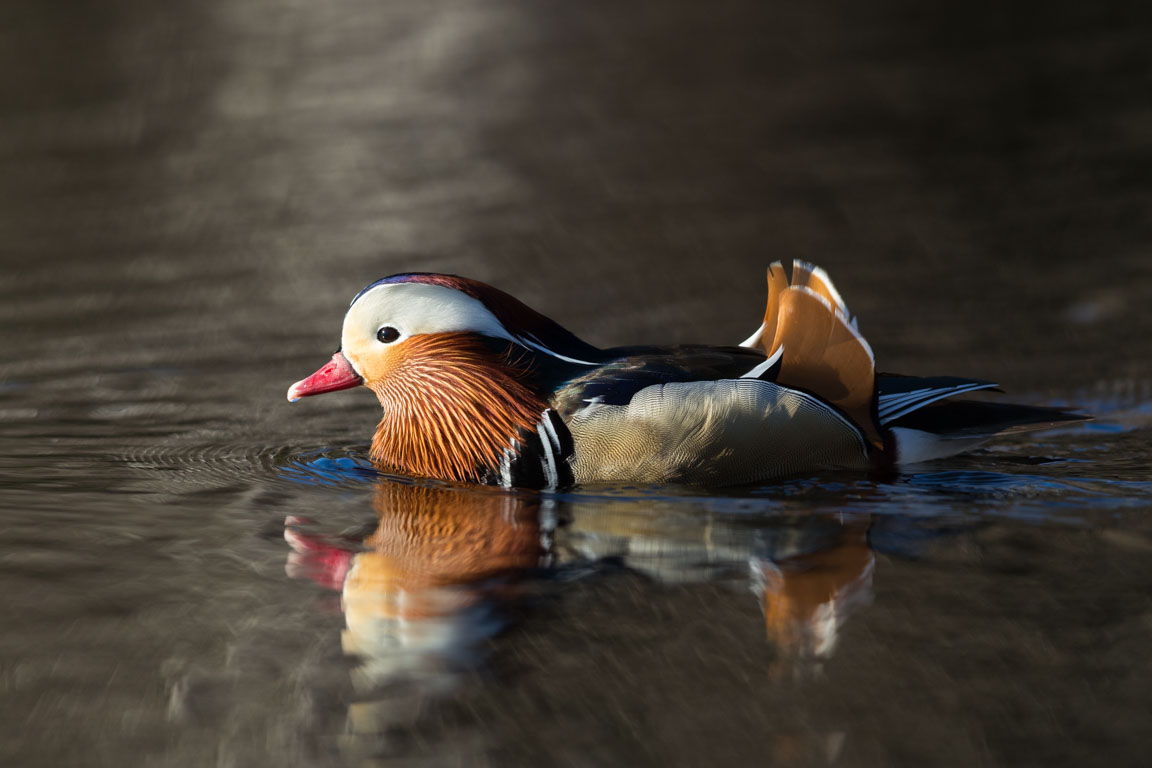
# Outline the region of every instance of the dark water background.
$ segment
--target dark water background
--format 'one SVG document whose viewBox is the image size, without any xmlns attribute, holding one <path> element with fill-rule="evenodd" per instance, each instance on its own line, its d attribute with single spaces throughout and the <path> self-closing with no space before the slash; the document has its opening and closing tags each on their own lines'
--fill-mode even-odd
<svg viewBox="0 0 1152 768">
<path fill-rule="evenodd" d="M 1152 25 L 1142 3 L 706 3 L 214 0 L 49 3 L 15 0 L 0 5 L 0 758 L 2 766 L 653 765 L 1146 765 L 1152 746 L 1152 312 Z M 759 323 L 766 262 L 796 257 L 827 267 L 887 370 L 996 378 L 1022 402 L 1080 404 L 1099 416 L 1091 425 L 1008 440 L 972 456 L 920 467 L 888 482 L 840 474 L 721 494 L 662 488 L 595 489 L 544 497 L 416 484 L 371 475 L 360 460 L 377 408 L 365 391 L 287 405 L 284 390 L 332 353 L 347 300 L 370 279 L 408 269 L 459 272 L 500 285 L 596 343 L 739 341 Z"/>
</svg>

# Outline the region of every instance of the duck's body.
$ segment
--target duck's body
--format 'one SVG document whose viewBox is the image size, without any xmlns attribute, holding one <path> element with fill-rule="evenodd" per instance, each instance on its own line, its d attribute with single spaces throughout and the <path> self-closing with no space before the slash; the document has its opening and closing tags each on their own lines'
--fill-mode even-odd
<svg viewBox="0 0 1152 768">
<path fill-rule="evenodd" d="M 809 394 L 777 384 L 764 354 L 744 348 L 686 346 L 660 349 L 632 350 L 563 386 L 549 403 L 572 436 L 571 467 L 573 479 L 579 483 L 603 482 L 686 483 L 715 486 L 753 482 L 823 467 L 866 468 L 869 464 L 868 447 L 860 432 L 845 417 Z"/>
<path fill-rule="evenodd" d="M 482 283 L 453 276 L 421 273 L 398 275 L 373 283 L 356 296 L 345 319 L 341 349 L 327 366 L 289 389 L 289 400 L 364 384 L 376 393 L 385 412 L 373 439 L 372 456 L 379 464 L 425 477 L 528 487 L 549 487 L 600 482 L 687 483 L 714 486 L 750 483 L 829 468 L 866 470 L 959 453 L 998 433 L 1083 418 L 1054 409 L 942 400 L 966 392 L 995 387 L 992 382 L 946 377 L 927 379 L 876 374 L 871 350 L 824 272 L 797 261 L 789 283 L 779 263 L 769 268 L 769 298 L 763 324 L 743 345 L 728 347 L 701 346 L 596 348 L 506 294 Z"/>
</svg>

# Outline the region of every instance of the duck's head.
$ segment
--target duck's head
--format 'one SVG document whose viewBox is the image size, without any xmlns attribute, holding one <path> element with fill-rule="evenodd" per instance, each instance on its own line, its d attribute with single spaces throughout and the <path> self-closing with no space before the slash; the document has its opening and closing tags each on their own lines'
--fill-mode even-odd
<svg viewBox="0 0 1152 768">
<path fill-rule="evenodd" d="M 384 462 L 415 473 L 450 479 L 474 479 L 476 463 L 488 465 L 499 456 L 516 430 L 535 423 L 546 404 L 548 371 L 594 364 L 598 350 L 504 292 L 471 279 L 432 273 L 407 273 L 384 278 L 365 287 L 354 298 L 344 319 L 340 348 L 326 365 L 288 389 L 289 400 L 365 385 L 375 392 L 385 412 L 373 442 L 373 455 Z"/>
<path fill-rule="evenodd" d="M 435 350 L 441 353 L 453 346 L 482 341 L 492 347 L 510 343 L 530 354 L 543 354 L 553 360 L 579 365 L 592 363 L 598 351 L 559 325 L 502 291 L 477 281 L 452 275 L 429 273 L 406 273 L 383 278 L 365 287 L 354 297 L 344 319 L 340 348 L 328 363 L 308 377 L 291 385 L 287 397 L 293 403 L 301 398 L 350 388 L 363 384 L 373 389 L 399 372 L 403 361 Z"/>
</svg>

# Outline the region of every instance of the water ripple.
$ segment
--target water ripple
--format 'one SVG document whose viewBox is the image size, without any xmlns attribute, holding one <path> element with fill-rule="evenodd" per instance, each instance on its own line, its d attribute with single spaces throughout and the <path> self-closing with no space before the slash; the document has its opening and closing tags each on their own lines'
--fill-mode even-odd
<svg viewBox="0 0 1152 768">
<path fill-rule="evenodd" d="M 356 445 L 316 446 L 312 445 L 284 445 L 272 447 L 247 443 L 227 442 L 218 444 L 168 445 L 150 446 L 127 452 L 122 457 L 129 468 L 153 475 L 158 472 L 164 473 L 164 484 L 185 488 L 262 484 L 286 484 L 343 489 L 361 487 L 382 477 L 366 458 L 366 446 Z"/>
</svg>

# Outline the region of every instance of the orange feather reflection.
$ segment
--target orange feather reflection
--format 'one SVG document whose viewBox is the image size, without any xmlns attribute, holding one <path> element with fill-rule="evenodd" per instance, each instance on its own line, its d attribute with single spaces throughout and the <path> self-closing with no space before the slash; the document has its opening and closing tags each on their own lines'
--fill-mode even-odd
<svg viewBox="0 0 1152 768">
<path fill-rule="evenodd" d="M 360 659 L 353 678 L 358 690 L 365 695 L 394 683 L 411 683 L 422 689 L 441 690 L 452 686 L 459 670 L 472 664 L 482 653 L 484 641 L 501 629 L 500 605 L 517 594 L 517 575 L 538 565 L 543 554 L 538 497 L 477 488 L 432 487 L 382 481 L 373 497 L 379 526 L 364 542 L 366 551 L 353 552 L 318 537 L 305 535 L 291 522 L 285 535 L 295 552 L 288 569 L 295 575 L 308 575 L 319 583 L 342 590 L 342 604 L 346 625 L 342 639 L 345 652 Z M 359 711 L 374 704 L 368 701 L 356 705 Z"/>
<path fill-rule="evenodd" d="M 365 618 L 415 620 L 444 616 L 467 607 L 484 597 L 483 583 L 537 565 L 541 554 L 538 514 L 539 497 L 501 492 L 409 485 L 388 482 L 379 484 L 374 500 L 380 527 L 363 543 L 371 549 L 358 555 L 344 582 L 344 601 L 350 627 Z"/>
<path fill-rule="evenodd" d="M 872 577 L 875 559 L 867 539 L 868 523 L 858 522 L 844 526 L 835 544 L 821 550 L 781 560 L 761 560 L 753 563 L 754 590 L 760 594 L 768 638 L 776 647 L 780 661 L 791 661 L 799 665 L 798 671 L 808 665 L 818 666 L 834 652 L 840 628 L 851 614 L 872 600 Z"/>
<path fill-rule="evenodd" d="M 870 604 L 875 559 L 869 542 L 870 518 L 838 515 L 803 515 L 792 517 L 767 517 L 753 530 L 744 516 L 701 516 L 683 513 L 676 507 L 603 502 L 581 508 L 556 535 L 557 559 L 618 559 L 627 567 L 665 583 L 682 584 L 722 580 L 732 573 L 749 574 L 747 584 L 763 612 L 767 639 L 776 654 L 775 672 L 803 675 L 815 672 L 834 654 L 841 629 L 854 613 Z"/>
</svg>

